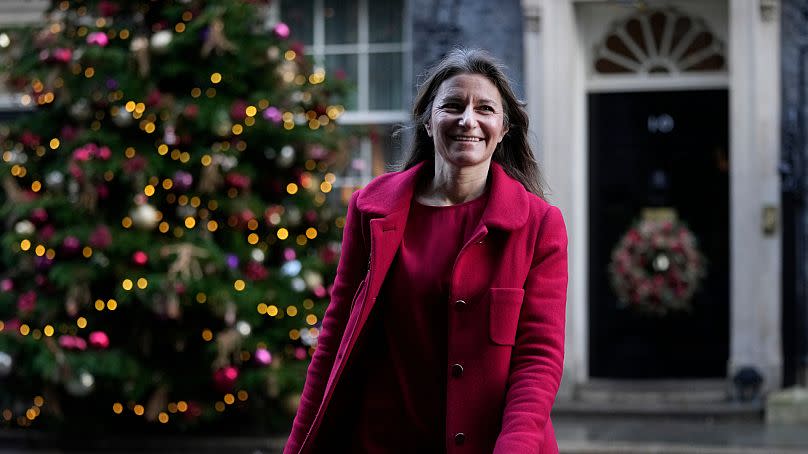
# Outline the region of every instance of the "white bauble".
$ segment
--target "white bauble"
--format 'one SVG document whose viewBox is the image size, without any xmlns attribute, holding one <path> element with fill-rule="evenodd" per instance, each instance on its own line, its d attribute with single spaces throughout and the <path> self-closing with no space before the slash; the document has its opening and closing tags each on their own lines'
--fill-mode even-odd
<svg viewBox="0 0 808 454">
<path fill-rule="evenodd" d="M 0 351 L 0 377 L 6 377 L 11 373 L 13 365 L 13 359 L 8 353 Z"/>
<path fill-rule="evenodd" d="M 35 231 L 35 227 L 32 222 L 27 220 L 23 220 L 15 224 L 14 228 L 16 233 L 20 235 L 32 235 Z"/>
<path fill-rule="evenodd" d="M 95 384 L 95 379 L 93 375 L 85 370 L 80 370 L 78 374 L 65 383 L 65 387 L 68 393 L 77 397 L 84 397 L 93 391 Z"/>
<path fill-rule="evenodd" d="M 91 110 L 89 102 L 85 99 L 80 99 L 74 104 L 70 106 L 69 111 L 70 114 L 74 119 L 83 121 L 89 119 L 91 114 Z"/>
<path fill-rule="evenodd" d="M 164 52 L 168 49 L 171 44 L 173 40 L 173 33 L 168 30 L 162 30 L 157 32 L 152 35 L 150 41 L 150 45 L 152 50 L 158 53 Z"/>
<path fill-rule="evenodd" d="M 243 321 L 238 321 L 236 324 L 236 330 L 243 336 L 249 336 L 251 332 L 251 327 L 247 322 L 242 320 Z"/>
<path fill-rule="evenodd" d="M 293 147 L 289 145 L 285 145 L 281 150 L 277 160 L 278 165 L 282 167 L 287 167 L 291 166 L 294 162 L 295 158 L 295 151 Z"/>
<path fill-rule="evenodd" d="M 132 113 L 124 109 L 119 109 L 113 116 L 113 121 L 117 126 L 122 127 L 126 127 L 130 126 L 133 122 L 134 118 Z"/>
<path fill-rule="evenodd" d="M 250 255 L 253 260 L 260 263 L 264 261 L 265 259 L 265 252 L 258 248 L 254 248 L 251 252 Z"/>
<path fill-rule="evenodd" d="M 136 228 L 143 230 L 151 230 L 158 224 L 158 212 L 152 205 L 145 203 L 134 207 L 130 212 L 130 217 L 132 218 L 133 224 Z"/>
<path fill-rule="evenodd" d="M 46 176 L 45 180 L 48 187 L 56 189 L 61 189 L 64 183 L 65 176 L 62 172 L 56 170 L 49 172 Z"/>
</svg>

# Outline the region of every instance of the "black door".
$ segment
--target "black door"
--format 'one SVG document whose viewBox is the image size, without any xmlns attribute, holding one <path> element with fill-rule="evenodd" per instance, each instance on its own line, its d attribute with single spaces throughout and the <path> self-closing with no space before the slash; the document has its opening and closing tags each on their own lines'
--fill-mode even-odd
<svg viewBox="0 0 808 454">
<path fill-rule="evenodd" d="M 726 90 L 693 91 L 589 94 L 589 242 L 590 376 L 607 378 L 642 378 L 725 377 L 728 357 L 729 333 L 729 171 L 728 138 L 728 94 Z M 621 306 L 610 283 L 608 268 L 613 248 L 645 207 L 671 207 L 697 238 L 702 255 L 707 259 L 706 274 L 692 300 L 692 310 L 657 316 Z"/>
</svg>

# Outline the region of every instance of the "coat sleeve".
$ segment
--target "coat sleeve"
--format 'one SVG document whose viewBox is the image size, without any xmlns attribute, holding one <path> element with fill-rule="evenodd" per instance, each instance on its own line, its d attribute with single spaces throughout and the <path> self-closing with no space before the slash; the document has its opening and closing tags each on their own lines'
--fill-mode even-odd
<svg viewBox="0 0 808 454">
<path fill-rule="evenodd" d="M 316 351 L 309 366 L 303 392 L 290 435 L 284 449 L 284 454 L 297 454 L 310 429 L 319 408 L 334 361 L 349 315 L 352 299 L 367 270 L 368 255 L 362 233 L 361 215 L 356 206 L 358 191 L 350 199 L 343 235 L 341 252 L 336 275 L 331 292 L 331 300 L 323 318 L 322 327 Z"/>
<path fill-rule="evenodd" d="M 562 215 L 556 207 L 550 207 L 545 214 L 539 230 L 532 262 L 524 287 L 525 297 L 519 318 L 516 341 L 512 355 L 501 431 L 496 443 L 494 452 L 498 454 L 511 453 L 535 453 L 542 452 L 551 409 L 560 384 L 563 368 L 563 359 L 566 297 L 568 277 L 567 260 L 567 235 Z"/>
</svg>

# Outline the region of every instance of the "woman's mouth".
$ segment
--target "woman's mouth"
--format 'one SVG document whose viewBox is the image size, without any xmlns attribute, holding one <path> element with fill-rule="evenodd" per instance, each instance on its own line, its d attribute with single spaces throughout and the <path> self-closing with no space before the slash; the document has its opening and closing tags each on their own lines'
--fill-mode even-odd
<svg viewBox="0 0 808 454">
<path fill-rule="evenodd" d="M 478 142 L 482 140 L 482 139 L 478 137 L 468 136 L 453 136 L 452 139 L 456 141 L 467 142 Z"/>
</svg>

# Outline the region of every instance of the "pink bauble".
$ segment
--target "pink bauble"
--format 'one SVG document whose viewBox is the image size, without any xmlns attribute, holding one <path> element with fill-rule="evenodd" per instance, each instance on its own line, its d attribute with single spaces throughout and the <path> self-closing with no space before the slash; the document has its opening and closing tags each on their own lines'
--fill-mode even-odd
<svg viewBox="0 0 808 454">
<path fill-rule="evenodd" d="M 256 362 L 260 365 L 265 366 L 269 365 L 272 361 L 272 356 L 270 352 L 265 348 L 258 348 L 255 352 L 254 357 Z"/>
<path fill-rule="evenodd" d="M 218 391 L 225 392 L 231 391 L 234 386 L 239 375 L 238 369 L 232 366 L 227 366 L 217 370 L 214 373 L 213 378 L 215 387 Z"/>
<path fill-rule="evenodd" d="M 105 349 L 109 347 L 110 342 L 108 336 L 105 332 L 101 331 L 94 331 L 89 334 L 89 343 L 92 347 L 101 349 Z"/>
<path fill-rule="evenodd" d="M 273 30 L 274 34 L 279 38 L 284 39 L 289 38 L 291 31 L 288 25 L 282 22 L 278 22 L 275 26 Z"/>
<path fill-rule="evenodd" d="M 11 279 L 7 278 L 6 278 L 1 281 L 0 282 L 0 291 L 7 292 L 8 292 L 12 291 L 14 287 L 14 283 Z"/>
<path fill-rule="evenodd" d="M 102 47 L 108 46 L 109 40 L 108 36 L 103 32 L 91 32 L 87 37 L 87 43 L 91 45 L 96 45 Z"/>
<path fill-rule="evenodd" d="M 148 262 L 148 256 L 145 252 L 141 251 L 136 251 L 133 255 L 132 260 L 136 265 L 143 266 L 147 264 Z"/>
</svg>

